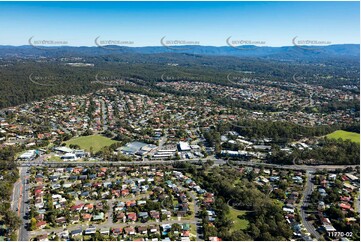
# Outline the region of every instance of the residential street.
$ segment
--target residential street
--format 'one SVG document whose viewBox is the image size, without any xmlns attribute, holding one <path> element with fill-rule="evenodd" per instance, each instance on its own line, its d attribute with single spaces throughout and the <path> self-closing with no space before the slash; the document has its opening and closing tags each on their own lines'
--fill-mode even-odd
<svg viewBox="0 0 361 242">
<path fill-rule="evenodd" d="M 199 241 L 203 239 L 203 234 L 202 221 L 199 216 L 198 211 L 199 213 L 199 208 L 197 202 L 197 197 L 194 192 L 190 192 L 191 196 L 193 200 L 194 206 L 194 214 L 195 218 L 196 232 L 196 241 Z"/>
<path fill-rule="evenodd" d="M 133 226 L 140 226 L 157 225 L 166 224 L 183 223 L 196 224 L 195 220 L 180 220 L 176 219 L 174 220 L 164 221 L 160 222 L 156 222 L 154 221 L 145 223 L 139 222 L 116 223 L 113 223 L 109 224 L 108 222 L 100 224 L 96 224 L 92 223 L 80 225 L 76 224 L 67 226 L 67 228 L 69 231 L 82 228 L 82 229 L 86 229 L 88 226 L 93 225 L 98 229 L 104 229 L 120 227 Z M 48 233 L 53 232 L 57 233 L 63 231 L 64 229 L 60 227 L 59 228 L 46 230 L 44 229 L 39 230 L 30 232 L 32 238 L 33 237 L 43 234 L 46 232 Z"/>
<path fill-rule="evenodd" d="M 14 211 L 18 211 L 19 215 L 25 220 L 19 232 L 19 240 L 29 240 L 29 233 L 26 229 L 26 224 L 29 222 L 25 215 L 29 208 L 27 203 L 23 202 L 28 200 L 28 188 L 26 182 L 26 173 L 30 166 L 56 165 L 56 166 L 68 164 L 86 165 L 99 164 L 99 162 L 82 162 L 84 163 L 76 162 L 60 162 L 54 163 L 48 162 L 44 162 L 44 157 L 40 157 L 31 162 L 27 162 L 26 165 L 22 164 L 23 165 L 20 170 L 21 180 L 15 183 L 14 188 L 12 207 Z M 282 168 L 286 169 L 303 170 L 307 170 L 307 182 L 303 194 L 301 213 L 302 222 L 307 231 L 317 239 L 322 239 L 321 235 L 316 230 L 311 223 L 306 220 L 306 215 L 305 211 L 308 205 L 308 196 L 313 192 L 313 184 L 311 181 L 313 176 L 313 172 L 318 169 L 323 169 L 327 168 L 332 170 L 338 168 L 338 166 L 308 166 L 292 165 L 284 166 L 272 164 L 261 164 L 267 167 Z M 177 221 L 177 219 L 161 222 L 150 222 L 145 224 L 165 224 L 180 223 L 188 223 L 196 225 L 196 239 L 199 240 L 203 239 L 202 226 L 201 219 L 195 216 L 194 219 Z M 109 212 L 106 222 L 95 226 L 100 229 L 105 228 L 110 228 L 125 225 L 121 223 L 113 223 Z M 30 232 L 31 237 L 44 233 L 45 231 L 50 232 L 59 232 L 63 230 L 63 227 L 50 230 L 41 230 L 33 232 Z M 174 161 L 160 161 L 144 162 L 136 161 L 131 164 L 144 165 L 151 163 L 157 163 L 161 164 L 166 163 L 170 164 Z M 191 194 L 194 204 L 194 215 L 197 215 L 199 209 L 196 201 L 196 197 L 194 193 Z M 252 166 L 259 165 L 248 161 L 237 161 L 236 163 L 240 165 L 248 165 Z M 101 162 L 104 164 L 110 164 L 114 165 L 129 164 L 129 162 Z M 227 161 L 220 159 L 216 159 L 215 164 L 220 165 L 224 165 Z M 69 225 L 67 230 L 72 230 L 81 227 L 80 225 Z M 146 225 L 141 223 L 127 223 L 127 225 Z M 191 161 L 192 162 L 199 162 L 199 158 Z M 112 201 L 108 201 L 108 205 L 111 206 Z M 204 162 L 208 159 L 201 159 Z M 83 225 L 85 229 L 87 225 Z"/>
<path fill-rule="evenodd" d="M 197 197 L 194 192 L 190 192 L 194 205 L 194 210 L 193 219 L 187 219 L 179 218 L 175 219 L 173 218 L 169 220 L 165 221 L 158 222 L 156 221 L 152 221 L 144 223 L 141 222 L 113 223 L 112 218 L 112 208 L 114 201 L 121 201 L 112 199 L 107 201 L 108 207 L 109 205 L 108 217 L 104 222 L 100 224 L 92 223 L 92 222 L 85 224 L 80 225 L 78 224 L 71 224 L 67 226 L 67 230 L 69 231 L 77 229 L 86 229 L 88 226 L 93 225 L 98 229 L 107 229 L 119 227 L 130 226 L 142 226 L 167 224 L 182 223 L 194 224 L 196 227 L 196 236 L 197 240 L 201 240 L 203 235 L 201 231 L 202 231 L 201 223 L 202 223 L 201 219 L 195 216 L 199 210 L 196 199 Z M 29 232 L 31 238 L 35 237 L 42 234 L 47 233 L 55 232 L 56 233 L 60 232 L 65 229 L 61 227 L 51 229 L 43 229 Z M 147 195 L 144 194 L 137 197 L 131 197 L 120 200 L 124 202 L 131 200 L 137 199 L 147 199 Z M 98 201 L 93 200 L 88 200 L 87 202 L 95 203 Z"/>
</svg>

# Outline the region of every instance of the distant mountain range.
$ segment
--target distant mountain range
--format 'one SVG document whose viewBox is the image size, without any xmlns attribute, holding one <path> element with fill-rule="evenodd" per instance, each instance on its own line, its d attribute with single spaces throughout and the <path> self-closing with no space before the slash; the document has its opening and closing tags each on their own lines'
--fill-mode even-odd
<svg viewBox="0 0 361 242">
<path fill-rule="evenodd" d="M 223 46 L 221 47 L 192 45 L 194 46 L 171 46 L 167 47 L 163 46 L 137 47 L 113 46 L 91 47 L 74 47 L 70 46 L 52 47 L 33 46 L 29 45 L 25 46 L 0 46 L 0 57 L 36 57 L 40 56 L 51 57 L 63 57 L 86 56 L 96 56 L 117 55 L 126 53 L 133 54 L 150 54 L 173 53 L 219 56 L 247 57 L 262 58 L 278 60 L 303 60 L 318 59 L 341 58 L 360 58 L 360 45 L 356 44 L 337 44 L 339 45 L 317 46 L 295 46 L 273 47 L 244 46 L 238 47 Z"/>
</svg>

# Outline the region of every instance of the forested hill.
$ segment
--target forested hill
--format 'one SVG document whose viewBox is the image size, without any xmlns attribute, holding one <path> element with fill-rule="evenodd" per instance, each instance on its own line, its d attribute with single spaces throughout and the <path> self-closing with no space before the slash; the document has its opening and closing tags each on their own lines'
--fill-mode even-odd
<svg viewBox="0 0 361 242">
<path fill-rule="evenodd" d="M 359 56 L 359 45 L 337 45 L 324 47 L 323 51 L 306 50 L 296 47 L 267 47 L 248 50 L 238 50 L 231 47 L 209 47 L 199 46 L 195 48 L 193 53 L 183 53 L 162 47 L 148 47 L 136 48 L 120 47 L 115 50 L 96 47 L 62 47 L 43 50 L 28 46 L 15 47 L 11 46 L 0 46 L 0 108 L 3 108 L 42 99 L 51 96 L 60 94 L 71 95 L 78 95 L 91 92 L 105 87 L 94 83 L 97 74 L 106 77 L 121 77 L 121 79 L 137 79 L 144 80 L 143 84 L 148 86 L 155 82 L 163 81 L 161 77 L 165 74 L 177 78 L 173 81 L 182 80 L 188 80 L 217 83 L 223 85 L 231 85 L 227 78 L 230 73 L 239 75 L 243 73 L 251 73 L 251 77 L 257 79 L 278 82 L 294 82 L 294 74 L 302 75 L 301 81 L 313 85 L 319 85 L 329 88 L 336 88 L 340 89 L 359 85 Z M 312 52 L 309 56 L 306 52 Z M 297 55 L 303 57 L 298 59 Z"/>
<path fill-rule="evenodd" d="M 224 56 L 247 57 L 254 57 L 285 61 L 300 60 L 318 60 L 330 58 L 355 58 L 359 59 L 360 53 L 360 46 L 356 44 L 342 44 L 336 45 L 306 47 L 298 46 L 270 47 L 245 46 L 239 47 L 222 46 L 220 47 L 210 46 L 197 46 L 199 45 L 176 47 L 155 46 L 147 47 L 132 47 L 118 46 L 88 47 L 73 47 L 69 46 L 55 47 L 40 47 L 36 48 L 30 45 L 26 46 L 0 46 L 0 57 L 34 57 L 42 56 L 49 57 L 61 57 L 82 56 L 117 55 L 126 53 L 145 54 L 174 53 L 183 53 L 201 55 Z"/>
</svg>

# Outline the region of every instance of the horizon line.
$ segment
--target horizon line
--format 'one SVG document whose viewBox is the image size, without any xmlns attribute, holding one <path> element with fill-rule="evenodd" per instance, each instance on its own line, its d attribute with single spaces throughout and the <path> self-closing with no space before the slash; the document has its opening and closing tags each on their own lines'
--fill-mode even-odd
<svg viewBox="0 0 361 242">
<path fill-rule="evenodd" d="M 74 47 L 86 47 L 90 48 L 94 47 L 98 48 L 107 47 L 118 47 L 137 48 L 158 47 L 164 47 L 162 48 L 173 47 L 179 47 L 177 48 L 184 47 L 213 47 L 218 48 L 227 47 L 231 48 L 238 47 L 249 47 L 268 48 L 272 48 L 293 47 L 298 47 L 302 46 L 311 47 L 324 47 L 340 45 L 361 45 L 360 43 L 336 43 L 338 44 L 318 45 L 297 45 L 293 44 L 289 45 L 279 45 L 281 46 L 275 45 L 236 45 L 232 46 L 228 45 L 170 45 L 166 46 L 162 45 L 146 45 L 142 46 L 124 45 L 104 45 L 100 46 L 94 45 L 33 45 L 29 44 L 19 45 L 4 44 L 0 44 L 1 47 L 32 47 L 37 48 L 35 47 L 52 48 Z M 186 50 L 183 49 L 185 52 Z"/>
</svg>

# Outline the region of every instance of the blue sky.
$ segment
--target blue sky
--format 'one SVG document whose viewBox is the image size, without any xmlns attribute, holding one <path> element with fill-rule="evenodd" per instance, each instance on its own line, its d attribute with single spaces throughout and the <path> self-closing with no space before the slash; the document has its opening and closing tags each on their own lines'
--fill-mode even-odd
<svg viewBox="0 0 361 242">
<path fill-rule="evenodd" d="M 226 46 L 225 40 L 230 36 L 235 40 L 263 41 L 268 46 L 286 46 L 292 45 L 292 39 L 297 35 L 299 40 L 310 40 L 327 41 L 333 44 L 350 43 L 360 43 L 360 12 L 359 2 L 0 2 L 0 45 L 26 45 L 30 36 L 37 40 L 65 41 L 70 45 L 77 46 L 81 45 L 94 46 L 94 40 L 98 35 L 100 40 L 131 41 L 135 43 L 128 46 L 159 46 L 161 37 L 166 36 L 166 40 L 174 40 L 197 41 L 202 45 Z"/>
</svg>

